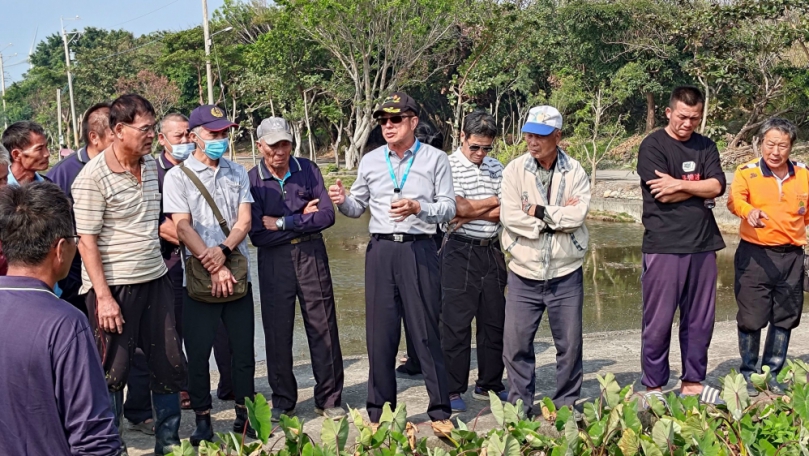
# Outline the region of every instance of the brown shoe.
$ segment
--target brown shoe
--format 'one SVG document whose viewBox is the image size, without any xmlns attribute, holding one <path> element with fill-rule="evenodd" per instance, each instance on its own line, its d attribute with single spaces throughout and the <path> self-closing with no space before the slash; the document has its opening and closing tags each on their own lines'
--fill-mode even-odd
<svg viewBox="0 0 809 456">
<path fill-rule="evenodd" d="M 442 420 L 438 421 L 432 421 L 431 424 L 434 434 L 439 437 L 449 437 L 453 429 L 455 429 L 453 423 L 449 420 Z"/>
<path fill-rule="evenodd" d="M 370 427 L 373 433 L 375 434 L 378 430 L 380 426 L 380 423 L 375 423 L 367 421 L 364 420 L 363 423 L 366 427 Z"/>
</svg>

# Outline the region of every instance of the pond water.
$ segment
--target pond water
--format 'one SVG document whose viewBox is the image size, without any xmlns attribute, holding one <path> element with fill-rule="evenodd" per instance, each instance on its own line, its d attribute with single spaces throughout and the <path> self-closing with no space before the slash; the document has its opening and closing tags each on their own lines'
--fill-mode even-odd
<svg viewBox="0 0 809 456">
<path fill-rule="evenodd" d="M 638 224 L 588 222 L 591 243 L 584 264 L 585 297 L 583 319 L 584 333 L 636 329 L 641 328 L 641 294 L 640 287 L 642 226 Z M 333 279 L 342 352 L 346 356 L 366 354 L 365 333 L 364 262 L 365 248 L 368 241 L 368 218 L 350 219 L 338 214 L 335 226 L 324 232 Z M 738 244 L 738 236 L 724 235 L 727 248 L 718 253 L 718 272 L 716 321 L 735 319 L 736 306 L 733 294 L 733 255 Z M 293 351 L 296 359 L 308 359 L 309 353 L 302 321 L 298 308 Z M 256 355 L 259 360 L 265 359 L 264 334 L 261 325 L 259 297 L 257 287 L 254 291 L 256 319 Z M 251 258 L 254 283 L 258 283 L 255 250 L 252 249 Z M 537 337 L 545 337 L 551 335 L 544 317 Z"/>
</svg>

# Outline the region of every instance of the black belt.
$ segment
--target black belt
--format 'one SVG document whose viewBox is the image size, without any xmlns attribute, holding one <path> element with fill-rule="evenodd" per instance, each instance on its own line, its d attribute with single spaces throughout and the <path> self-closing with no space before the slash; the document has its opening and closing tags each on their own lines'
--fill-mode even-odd
<svg viewBox="0 0 809 456">
<path fill-rule="evenodd" d="M 481 239 L 469 237 L 458 234 L 450 234 L 449 237 L 452 240 L 476 246 L 487 246 L 496 244 L 498 242 L 498 238 L 496 237 L 485 239 Z"/>
<path fill-rule="evenodd" d="M 772 251 L 776 253 L 789 253 L 798 251 L 802 251 L 804 247 L 802 246 L 789 244 L 772 246 L 755 244 L 747 241 L 742 240 L 741 242 L 752 246 L 767 250 Z"/>
<path fill-rule="evenodd" d="M 407 234 L 395 233 L 393 234 L 372 234 L 372 238 L 373 237 L 378 240 L 383 240 L 397 242 L 408 242 L 424 240 L 429 240 L 433 238 L 433 235 L 425 234 L 413 235 L 415 234 Z"/>
<path fill-rule="evenodd" d="M 312 240 L 322 239 L 322 233 L 314 233 L 316 234 L 307 235 L 290 240 L 290 244 L 294 245 Z"/>
</svg>

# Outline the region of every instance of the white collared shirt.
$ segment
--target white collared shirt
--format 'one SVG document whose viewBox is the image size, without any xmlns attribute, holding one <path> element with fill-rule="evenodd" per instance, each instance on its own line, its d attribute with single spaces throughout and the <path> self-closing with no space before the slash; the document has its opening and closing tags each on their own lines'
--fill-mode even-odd
<svg viewBox="0 0 809 456">
<path fill-rule="evenodd" d="M 500 198 L 503 166 L 497 159 L 486 156 L 479 167 L 468 159 L 459 149 L 449 157 L 453 180 L 453 185 L 456 196 L 471 200 L 482 200 L 494 196 Z M 463 225 L 454 232 L 469 237 L 486 239 L 496 236 L 500 229 L 501 224 L 483 220 L 473 220 Z"/>
</svg>

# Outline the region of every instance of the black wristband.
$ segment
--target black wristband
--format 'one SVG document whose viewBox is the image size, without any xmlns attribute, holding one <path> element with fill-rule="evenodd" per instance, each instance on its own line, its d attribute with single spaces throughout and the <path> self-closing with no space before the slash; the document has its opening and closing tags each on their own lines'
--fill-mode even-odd
<svg viewBox="0 0 809 456">
<path fill-rule="evenodd" d="M 219 244 L 219 246 L 218 246 L 222 251 L 226 258 L 230 256 L 232 252 L 230 248 L 223 244 Z"/>
<path fill-rule="evenodd" d="M 540 205 L 536 205 L 535 208 L 534 217 L 538 219 L 543 219 L 545 214 L 545 207 Z"/>
</svg>

